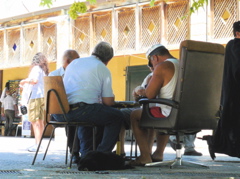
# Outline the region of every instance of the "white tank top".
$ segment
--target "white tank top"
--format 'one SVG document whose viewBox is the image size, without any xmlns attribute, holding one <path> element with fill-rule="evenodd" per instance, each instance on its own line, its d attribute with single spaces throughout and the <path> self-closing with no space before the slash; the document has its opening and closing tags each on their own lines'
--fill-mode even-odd
<svg viewBox="0 0 240 179">
<path fill-rule="evenodd" d="M 173 63 L 175 70 L 174 74 L 172 78 L 169 82 L 169 83 L 164 86 L 160 89 L 159 97 L 161 98 L 168 99 L 172 99 L 173 95 L 176 85 L 178 77 L 179 63 L 179 61 L 177 59 L 171 58 L 164 61 L 168 61 L 172 63 Z M 167 115 L 168 117 L 171 111 L 171 107 L 170 106 L 158 104 L 157 106 L 161 108 L 162 112 L 163 115 L 167 117 Z"/>
</svg>

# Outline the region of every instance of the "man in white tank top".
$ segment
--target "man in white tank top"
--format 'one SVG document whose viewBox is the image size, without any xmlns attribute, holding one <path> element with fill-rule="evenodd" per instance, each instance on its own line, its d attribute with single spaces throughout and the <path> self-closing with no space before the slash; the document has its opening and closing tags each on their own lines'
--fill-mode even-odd
<svg viewBox="0 0 240 179">
<path fill-rule="evenodd" d="M 179 66 L 178 60 L 174 58 L 164 46 L 160 44 L 158 44 L 151 47 L 146 54 L 147 58 L 154 68 L 153 75 L 146 89 L 139 91 L 138 96 L 145 96 L 150 99 L 154 99 L 157 95 L 161 98 L 171 99 L 173 97 L 173 93 L 176 85 Z M 169 138 L 169 135 L 157 135 L 157 147 L 156 151 L 152 154 L 152 150 L 148 144 L 148 131 L 139 127 L 139 123 L 142 112 L 142 108 L 137 110 L 133 111 L 131 115 L 131 119 L 132 129 L 140 149 L 141 154 L 139 158 L 131 163 L 134 165 L 143 165 L 150 162 L 155 161 L 163 161 L 163 153 Z M 165 117 L 169 115 L 171 111 L 171 107 L 164 105 L 158 105 L 160 106 L 151 107 L 150 111 L 153 116 L 158 118 Z"/>
</svg>

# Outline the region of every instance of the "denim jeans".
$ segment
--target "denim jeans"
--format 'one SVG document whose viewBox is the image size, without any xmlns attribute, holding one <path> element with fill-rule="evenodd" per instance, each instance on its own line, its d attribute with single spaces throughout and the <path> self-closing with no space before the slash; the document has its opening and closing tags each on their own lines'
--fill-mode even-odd
<svg viewBox="0 0 240 179">
<path fill-rule="evenodd" d="M 80 149 L 81 157 L 82 157 L 88 153 L 88 152 L 93 150 L 93 129 L 90 127 L 82 127 L 80 126 L 78 130 L 78 137 L 80 141 Z M 103 135 L 104 127 L 97 126 L 96 139 L 96 147 L 97 149 L 103 139 Z"/>
<path fill-rule="evenodd" d="M 97 151 L 110 152 L 112 151 L 115 145 L 118 138 L 124 117 L 122 113 L 118 110 L 114 108 L 100 104 L 87 104 L 77 108 L 74 108 L 68 112 L 67 117 L 69 121 L 84 122 L 89 122 L 93 123 L 97 126 L 103 127 L 103 135 L 101 143 L 97 146 Z M 91 136 L 89 139 L 90 130 L 92 132 L 91 128 L 79 127 L 78 131 L 78 135 L 80 140 L 80 149 L 81 155 L 85 155 L 87 152 L 91 150 L 92 146 L 92 140 Z M 65 120 L 63 116 L 64 115 L 53 115 L 53 116 L 56 120 L 61 122 Z"/>
</svg>

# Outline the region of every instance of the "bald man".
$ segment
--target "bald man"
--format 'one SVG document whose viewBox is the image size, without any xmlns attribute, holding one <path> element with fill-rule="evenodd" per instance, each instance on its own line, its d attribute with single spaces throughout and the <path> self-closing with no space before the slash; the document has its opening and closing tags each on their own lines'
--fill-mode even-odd
<svg viewBox="0 0 240 179">
<path fill-rule="evenodd" d="M 64 53 L 62 61 L 63 65 L 63 66 L 56 70 L 51 72 L 49 75 L 50 76 L 62 76 L 63 78 L 65 71 L 65 70 L 70 63 L 75 59 L 80 58 L 80 57 L 77 51 L 70 49 L 68 51 L 67 49 Z"/>
<path fill-rule="evenodd" d="M 77 51 L 70 49 L 64 52 L 63 58 L 62 60 L 63 66 L 56 70 L 51 72 L 49 75 L 50 76 L 61 76 L 63 77 L 65 73 L 65 71 L 68 65 L 74 60 L 80 57 Z M 76 140 L 75 149 L 72 148 L 73 146 L 74 137 L 76 128 L 73 126 L 69 126 L 69 137 L 68 146 L 70 150 L 70 151 L 73 155 L 73 163 L 78 163 L 79 159 L 79 156 L 80 144 L 79 140 Z M 73 154 L 72 152 L 73 149 Z"/>
</svg>

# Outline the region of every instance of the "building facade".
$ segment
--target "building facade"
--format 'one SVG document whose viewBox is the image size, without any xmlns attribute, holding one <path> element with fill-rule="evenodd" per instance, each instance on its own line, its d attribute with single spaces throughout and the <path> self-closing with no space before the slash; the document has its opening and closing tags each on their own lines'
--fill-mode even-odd
<svg viewBox="0 0 240 179">
<path fill-rule="evenodd" d="M 190 16 L 186 16 L 191 2 L 190 0 L 168 0 L 167 2 L 163 1 L 157 1 L 153 7 L 150 7 L 149 2 L 125 2 L 121 1 L 101 2 L 96 7 L 90 6 L 90 10 L 86 13 L 82 14 L 75 20 L 70 19 L 66 12 L 69 4 L 54 6 L 50 13 L 49 9 L 35 10 L 29 14 L 22 15 L 13 19 L 6 17 L 0 20 L 0 64 L 2 83 L 3 85 L 8 80 L 13 80 L 26 78 L 29 71 L 28 69 L 34 54 L 40 51 L 47 55 L 50 65 L 52 71 L 61 65 L 61 59 L 64 51 L 69 48 L 76 49 L 82 57 L 90 55 L 92 50 L 97 43 L 101 41 L 109 42 L 113 47 L 115 51 L 115 56 L 109 65 L 113 78 L 113 88 L 117 100 L 125 100 L 129 93 L 127 80 L 129 74 L 128 67 L 146 65 L 147 61 L 145 57 L 146 50 L 152 45 L 157 43 L 161 43 L 171 50 L 171 53 L 178 58 L 179 54 L 178 48 L 181 41 L 188 39 L 220 43 L 225 44 L 233 37 L 232 30 L 232 24 L 239 19 L 239 0 L 212 0 L 202 9 Z"/>
</svg>

